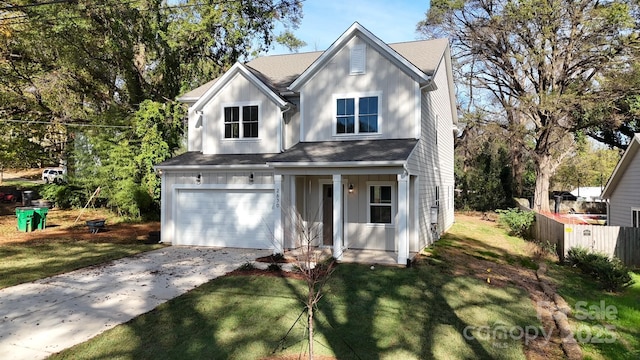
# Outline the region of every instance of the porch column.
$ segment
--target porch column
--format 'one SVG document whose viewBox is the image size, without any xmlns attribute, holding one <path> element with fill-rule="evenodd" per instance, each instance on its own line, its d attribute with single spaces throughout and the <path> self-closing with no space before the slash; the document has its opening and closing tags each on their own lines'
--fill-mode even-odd
<svg viewBox="0 0 640 360">
<path fill-rule="evenodd" d="M 397 175 L 398 187 L 398 206 L 396 222 L 397 222 L 396 229 L 396 239 L 398 246 L 398 258 L 397 260 L 398 264 L 406 264 L 409 257 L 409 199 L 410 195 L 409 190 L 409 176 L 406 174 Z"/>
<path fill-rule="evenodd" d="M 274 175 L 274 204 L 273 208 L 274 216 L 273 239 L 274 250 L 273 251 L 274 254 L 280 253 L 281 255 L 283 252 L 283 226 L 282 221 L 283 221 L 281 205 L 282 199 L 282 175 Z"/>
<path fill-rule="evenodd" d="M 334 174 L 333 177 L 333 257 L 337 260 L 342 260 L 343 231 L 343 204 L 342 197 L 343 199 L 342 179 L 341 174 Z"/>
</svg>

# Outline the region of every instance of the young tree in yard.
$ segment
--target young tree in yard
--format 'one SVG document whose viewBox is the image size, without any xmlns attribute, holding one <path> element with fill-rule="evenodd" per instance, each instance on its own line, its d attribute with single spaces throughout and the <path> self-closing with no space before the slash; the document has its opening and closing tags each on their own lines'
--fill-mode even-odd
<svg viewBox="0 0 640 360">
<path fill-rule="evenodd" d="M 424 34 L 434 34 L 451 38 L 453 54 L 463 69 L 469 71 L 475 91 L 474 96 L 486 95 L 476 106 L 492 108 L 502 113 L 502 118 L 513 126 L 508 129 L 519 131 L 509 134 L 514 138 L 525 136 L 533 141 L 530 153 L 535 165 L 536 176 L 534 209 L 540 211 L 549 211 L 548 194 L 550 179 L 564 158 L 574 149 L 574 136 L 578 131 L 596 125 L 583 119 L 584 109 L 607 98 L 610 94 L 599 86 L 599 81 L 604 74 L 625 66 L 632 48 L 638 46 L 637 21 L 638 4 L 634 1 L 558 0 L 495 1 L 475 0 L 462 2 L 451 0 L 433 0 L 425 20 L 417 26 Z"/>
<path fill-rule="evenodd" d="M 336 264 L 335 260 L 332 256 L 325 253 L 318 247 L 321 243 L 322 239 L 321 221 L 317 221 L 317 214 L 308 216 L 312 220 L 306 221 L 300 213 L 294 210 L 290 207 L 282 207 L 282 216 L 286 219 L 287 227 L 291 232 L 289 235 L 297 238 L 296 247 L 292 253 L 295 259 L 295 264 L 301 273 L 306 284 L 307 291 L 304 297 L 305 308 L 307 313 L 308 345 L 308 356 L 309 360 L 314 360 L 314 318 L 318 303 L 324 295 L 324 287 L 334 270 Z"/>
</svg>

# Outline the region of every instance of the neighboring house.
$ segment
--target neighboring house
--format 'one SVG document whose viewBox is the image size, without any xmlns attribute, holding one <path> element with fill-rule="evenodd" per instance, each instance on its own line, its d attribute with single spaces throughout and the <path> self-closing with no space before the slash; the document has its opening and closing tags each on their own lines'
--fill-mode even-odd
<svg viewBox="0 0 640 360">
<path fill-rule="evenodd" d="M 618 163 L 612 175 L 602 193 L 602 198 L 610 200 L 607 207 L 608 225 L 627 227 L 640 227 L 640 134 L 635 134 L 622 157 Z"/>
<path fill-rule="evenodd" d="M 446 39 L 387 44 L 356 22 L 325 51 L 260 57 L 245 64 L 236 63 L 224 75 L 178 98 L 189 105 L 188 134 L 188 152 L 157 165 L 162 175 L 162 242 L 175 244 L 253 248 L 270 248 L 277 252 L 299 246 L 299 228 L 292 219 L 299 213 L 306 228 L 320 228 L 317 246 L 330 247 L 338 260 L 347 249 L 370 249 L 396 252 L 398 264 L 403 264 L 416 252 L 437 239 L 454 222 L 454 131 L 457 121 L 449 45 Z M 432 227 L 430 212 L 435 214 Z"/>
<path fill-rule="evenodd" d="M 578 201 L 597 202 L 602 201 L 601 194 L 603 190 L 601 187 L 579 187 L 570 192 L 570 193 L 576 197 Z"/>
</svg>

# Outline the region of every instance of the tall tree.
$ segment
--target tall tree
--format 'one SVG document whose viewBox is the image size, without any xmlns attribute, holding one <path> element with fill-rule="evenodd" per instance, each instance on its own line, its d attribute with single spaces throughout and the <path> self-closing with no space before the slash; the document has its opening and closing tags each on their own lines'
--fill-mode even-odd
<svg viewBox="0 0 640 360">
<path fill-rule="evenodd" d="M 301 0 L 257 0 L 251 1 L 203 0 L 132 0 L 59 0 L 53 1 L 14 0 L 0 2 L 0 131 L 11 126 L 12 134 L 29 134 L 22 139 L 39 150 L 30 154 L 44 154 L 53 150 L 52 163 L 73 153 L 71 167 L 78 171 L 76 178 L 89 193 L 101 185 L 105 203 L 124 215 L 135 216 L 158 200 L 158 181 L 152 165 L 169 157 L 179 148 L 180 121 L 185 111 L 175 104 L 166 104 L 182 92 L 215 78 L 235 62 L 247 59 L 266 50 L 279 39 L 294 48 L 299 45 L 289 31 L 301 21 L 302 9 Z M 286 30 L 281 37 L 276 31 L 276 24 L 284 24 Z M 0 135 L 0 149 L 8 145 L 3 142 L 12 136 Z M 26 152 L 26 144 L 16 152 Z M 8 161 L 0 158 L 0 166 Z"/>
<path fill-rule="evenodd" d="M 630 45 L 636 45 L 638 40 L 635 36 L 637 5 L 633 0 L 600 1 L 596 0 L 473 0 L 469 1 L 433 0 L 425 20 L 417 26 L 423 33 L 449 36 L 452 40 L 452 49 L 463 70 L 468 71 L 476 91 L 474 95 L 486 94 L 476 106 L 497 108 L 502 112 L 504 121 L 508 122 L 533 141 L 531 155 L 535 164 L 536 178 L 534 208 L 539 211 L 549 211 L 548 194 L 550 178 L 561 162 L 573 149 L 573 135 L 579 130 L 593 125 L 582 120 L 582 108 L 608 96 L 599 87 L 598 80 L 602 74 L 620 66 L 629 54 Z"/>
<path fill-rule="evenodd" d="M 30 0 L 0 1 L 0 120 L 22 121 L 26 124 L 35 120 L 54 123 L 91 123 L 119 125 L 133 113 L 144 100 L 163 101 L 175 98 L 179 93 L 213 79 L 236 61 L 248 58 L 268 49 L 277 38 L 276 23 L 284 23 L 288 28 L 297 26 L 302 15 L 300 0 L 216 1 L 187 0 L 173 1 L 169 4 L 164 0 L 108 0 L 97 2 L 93 0 L 44 1 L 37 3 Z"/>
</svg>

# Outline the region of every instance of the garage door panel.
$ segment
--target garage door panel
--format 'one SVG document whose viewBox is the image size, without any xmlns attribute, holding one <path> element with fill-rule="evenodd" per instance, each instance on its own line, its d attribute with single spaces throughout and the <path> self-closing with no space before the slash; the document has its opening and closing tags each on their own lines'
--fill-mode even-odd
<svg viewBox="0 0 640 360">
<path fill-rule="evenodd" d="M 176 224 L 176 243 L 182 245 L 191 245 L 233 247 L 254 248 L 273 248 L 271 230 L 273 224 L 273 190 L 251 190 L 179 190 L 176 199 Z"/>
</svg>

